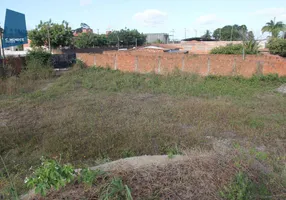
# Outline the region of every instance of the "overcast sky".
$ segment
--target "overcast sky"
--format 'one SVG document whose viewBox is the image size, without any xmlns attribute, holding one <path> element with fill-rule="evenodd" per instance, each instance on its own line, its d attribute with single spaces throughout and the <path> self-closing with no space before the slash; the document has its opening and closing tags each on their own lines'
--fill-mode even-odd
<svg viewBox="0 0 286 200">
<path fill-rule="evenodd" d="M 187 37 L 194 37 L 195 35 L 200 36 L 208 29 L 212 31 L 217 28 L 230 24 L 243 24 L 247 25 L 248 29 L 253 31 L 256 37 L 261 37 L 261 27 L 268 21 L 276 17 L 276 21 L 284 21 L 286 24 L 286 0 L 0 0 L 0 22 L 2 27 L 4 26 L 5 12 L 6 8 L 26 14 L 26 22 L 28 30 L 34 28 L 41 20 L 45 21 L 51 19 L 56 22 L 60 22 L 64 20 L 68 21 L 73 28 L 78 28 L 81 22 L 88 24 L 96 33 L 98 28 L 100 33 L 104 33 L 108 30 L 126 28 L 135 28 L 144 33 L 154 33 L 161 32 L 170 33 L 173 28 L 175 31 L 175 38 L 180 39 L 185 38 L 185 28 Z"/>
</svg>

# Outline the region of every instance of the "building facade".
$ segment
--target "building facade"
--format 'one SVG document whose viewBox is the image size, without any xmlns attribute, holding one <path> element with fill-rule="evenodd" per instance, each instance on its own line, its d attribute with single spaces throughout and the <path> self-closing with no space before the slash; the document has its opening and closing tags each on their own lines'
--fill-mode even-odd
<svg viewBox="0 0 286 200">
<path fill-rule="evenodd" d="M 146 42 L 149 43 L 159 43 L 168 44 L 169 42 L 169 34 L 165 33 L 147 33 L 146 36 L 147 36 L 146 38 Z"/>
</svg>

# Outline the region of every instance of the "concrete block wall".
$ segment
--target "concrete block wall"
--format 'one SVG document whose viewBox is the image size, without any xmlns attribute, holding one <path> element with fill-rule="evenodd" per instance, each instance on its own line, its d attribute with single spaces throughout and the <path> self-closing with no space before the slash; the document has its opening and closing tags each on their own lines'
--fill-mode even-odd
<svg viewBox="0 0 286 200">
<path fill-rule="evenodd" d="M 102 54 L 96 54 L 78 53 L 77 58 L 82 60 L 89 66 L 99 66 L 131 72 L 145 73 L 154 72 L 160 74 L 166 74 L 176 69 L 187 72 L 196 73 L 203 76 L 210 75 L 220 75 L 225 76 L 240 75 L 246 77 L 250 77 L 255 74 L 277 74 L 280 76 L 286 76 L 286 59 L 277 56 L 255 55 L 247 55 L 244 60 L 241 55 L 192 55 L 159 53 L 135 52 L 122 52 L 113 51 L 109 52 L 105 52 Z"/>
</svg>

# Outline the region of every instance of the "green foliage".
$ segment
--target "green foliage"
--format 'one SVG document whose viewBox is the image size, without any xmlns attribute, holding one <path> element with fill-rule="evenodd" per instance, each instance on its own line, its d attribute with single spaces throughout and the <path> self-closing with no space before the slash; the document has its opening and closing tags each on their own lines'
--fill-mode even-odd
<svg viewBox="0 0 286 200">
<path fill-rule="evenodd" d="M 103 46 L 107 46 L 108 44 L 108 40 L 106 36 L 104 35 L 100 35 L 89 32 L 87 33 L 82 33 L 78 35 L 75 39 L 74 44 L 77 48 L 88 48 L 98 46 L 102 47 Z"/>
<path fill-rule="evenodd" d="M 86 65 L 82 60 L 78 59 L 76 61 L 76 65 L 75 63 L 74 68 L 76 68 L 83 69 L 88 67 Z"/>
<path fill-rule="evenodd" d="M 119 30 L 121 31 L 114 31 L 109 34 L 108 35 L 108 40 L 109 44 L 114 46 L 118 44 L 118 38 L 120 42 L 120 45 L 128 46 L 129 45 L 135 45 L 136 43 L 136 38 L 137 40 L 137 45 L 139 46 L 143 45 L 146 41 L 146 35 L 142 34 L 144 33 L 140 33 L 135 29 L 131 30 L 126 28 L 124 29 Z"/>
<path fill-rule="evenodd" d="M 179 150 L 179 149 L 177 145 L 177 144 L 173 147 L 171 147 L 167 149 L 167 152 L 168 158 L 172 159 L 175 155 L 179 155 L 183 153 Z"/>
<path fill-rule="evenodd" d="M 133 150 L 127 149 L 129 150 L 124 150 L 122 153 L 122 157 L 125 158 L 134 157 L 136 155 L 135 152 L 131 151 Z"/>
<path fill-rule="evenodd" d="M 248 31 L 247 26 L 245 25 L 240 25 L 242 26 L 236 25 L 232 25 L 234 26 L 228 25 L 221 28 L 219 28 L 214 31 L 212 36 L 217 40 L 228 41 L 236 41 L 253 40 L 254 38 L 254 36 L 252 31 Z"/>
<path fill-rule="evenodd" d="M 262 27 L 262 30 L 261 28 L 262 33 L 268 32 L 271 33 L 272 38 L 278 38 L 278 37 L 281 32 L 286 30 L 286 26 L 282 21 L 276 22 L 275 21 L 275 17 L 273 21 L 272 19 L 271 21 L 266 23 L 266 25 Z"/>
<path fill-rule="evenodd" d="M 40 24 L 36 26 L 36 28 L 28 33 L 29 38 L 31 41 L 31 45 L 35 47 L 39 47 L 44 46 L 48 47 L 49 43 L 48 38 L 50 38 L 50 43 L 52 48 L 57 48 L 61 46 L 63 46 L 61 47 L 70 46 L 72 43 L 73 34 L 71 28 L 68 23 L 68 22 L 64 21 L 60 24 L 54 23 L 50 20 L 46 22 L 44 22 L 40 21 Z"/>
<path fill-rule="evenodd" d="M 70 165 L 69 164 L 65 165 L 60 164 L 58 161 L 54 160 L 46 159 L 42 158 L 42 163 L 40 167 L 35 170 L 31 177 L 25 179 L 25 184 L 30 188 L 35 188 L 35 192 L 40 194 L 43 196 L 45 196 L 48 190 L 52 188 L 58 190 L 62 187 L 63 187 L 68 183 L 69 183 L 73 180 L 75 175 L 74 168 Z"/>
<path fill-rule="evenodd" d="M 35 61 L 41 66 L 49 66 L 51 63 L 52 54 L 51 53 L 44 50 L 40 48 L 36 48 L 38 49 L 30 50 L 28 53 L 26 57 L 26 61 L 28 65 L 32 62 L 36 62 Z"/>
<path fill-rule="evenodd" d="M 41 59 L 40 61 L 35 59 L 31 60 L 30 60 L 27 65 L 25 70 L 23 70 L 20 74 L 20 78 L 22 78 L 24 80 L 39 80 L 48 79 L 54 76 L 54 72 L 52 67 L 48 65 L 43 65 Z"/>
<path fill-rule="evenodd" d="M 220 190 L 220 195 L 224 198 L 228 200 L 243 200 L 256 199 L 258 195 L 259 196 L 268 195 L 269 192 L 267 190 L 264 185 L 260 184 L 261 185 L 256 185 L 249 179 L 247 175 L 241 172 L 240 172 L 238 173 L 237 173 L 233 181 L 230 185 L 224 187 L 224 188 L 221 192 Z"/>
<path fill-rule="evenodd" d="M 206 30 L 205 34 L 200 37 L 206 39 L 211 39 L 212 37 L 211 32 L 208 30 Z"/>
<path fill-rule="evenodd" d="M 5 172 L 6 173 L 1 172 L 3 170 L 0 170 L 0 185 L 1 186 L 2 185 L 2 187 L 4 186 L 1 184 L 1 177 L 3 177 L 7 176 L 9 184 L 8 184 L 9 186 L 3 191 L 8 193 L 8 196 L 5 194 L 6 197 L 11 197 L 11 199 L 17 200 L 19 199 L 17 191 L 13 180 L 11 179 L 10 174 L 4 161 L 1 155 L 0 154 L 1 161 L 4 167 L 3 168 Z M 4 188 L 2 188 L 0 187 L 0 191 Z M 1 197 L 1 192 L 0 195 L 0 200 L 2 196 Z"/>
<path fill-rule="evenodd" d="M 286 39 L 278 38 L 274 38 L 270 40 L 267 45 L 267 49 L 268 47 L 270 52 L 272 54 L 278 55 L 284 57 L 286 57 Z"/>
<path fill-rule="evenodd" d="M 104 188 L 100 198 L 102 200 L 133 200 L 131 192 L 128 186 L 123 184 L 123 182 L 121 178 L 113 178 L 111 182 L 107 184 Z"/>
<path fill-rule="evenodd" d="M 101 176 L 107 174 L 103 171 L 99 170 L 90 170 L 89 168 L 85 168 L 81 170 L 79 178 L 78 177 L 79 182 L 82 182 L 88 185 L 89 186 L 91 186 L 96 182 L 97 178 Z"/>
<path fill-rule="evenodd" d="M 213 54 L 243 54 L 243 48 L 245 52 L 245 54 L 257 54 L 258 52 L 258 46 L 256 42 L 254 41 L 247 41 L 249 42 L 244 42 L 244 44 L 229 44 L 225 46 L 215 47 L 217 48 L 212 49 L 210 53 Z"/>
</svg>

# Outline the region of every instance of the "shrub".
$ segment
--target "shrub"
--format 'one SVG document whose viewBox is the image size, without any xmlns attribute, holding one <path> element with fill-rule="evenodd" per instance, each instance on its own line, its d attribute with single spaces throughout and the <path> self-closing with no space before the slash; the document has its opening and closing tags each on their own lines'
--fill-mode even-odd
<svg viewBox="0 0 286 200">
<path fill-rule="evenodd" d="M 268 47 L 271 54 L 280 55 L 278 56 L 286 57 L 286 40 L 281 38 L 274 38 L 276 39 L 272 39 L 268 42 L 267 47 L 267 49 Z"/>
<path fill-rule="evenodd" d="M 51 60 L 52 54 L 42 49 L 37 49 L 29 51 L 26 57 L 27 64 L 36 60 L 39 64 L 39 65 L 46 66 L 50 66 L 51 64 Z"/>
<path fill-rule="evenodd" d="M 27 65 L 25 70 L 22 71 L 20 75 L 20 78 L 24 80 L 39 80 L 46 79 L 50 78 L 54 76 L 54 71 L 52 67 L 48 65 L 43 65 L 41 60 L 40 60 L 32 59 L 34 60 L 30 60 Z"/>
<path fill-rule="evenodd" d="M 244 44 L 229 44 L 225 46 L 215 47 L 217 48 L 212 49 L 210 53 L 213 54 L 241 54 L 243 53 L 243 49 L 245 49 L 245 54 L 257 54 L 258 52 L 258 46 L 256 42 L 254 41 L 246 41 L 248 42 L 244 42 Z"/>
<path fill-rule="evenodd" d="M 58 189 L 65 186 L 66 184 L 71 182 L 74 178 L 75 174 L 74 169 L 71 165 L 61 165 L 58 161 L 54 160 L 44 159 L 42 157 L 42 163 L 40 167 L 35 170 L 31 177 L 25 179 L 25 181 L 26 185 L 30 188 L 35 188 L 35 193 L 39 193 L 43 196 L 45 196 L 48 190 L 52 188 Z"/>
</svg>

